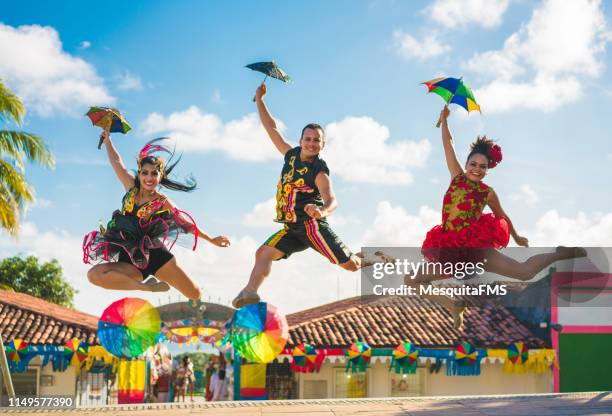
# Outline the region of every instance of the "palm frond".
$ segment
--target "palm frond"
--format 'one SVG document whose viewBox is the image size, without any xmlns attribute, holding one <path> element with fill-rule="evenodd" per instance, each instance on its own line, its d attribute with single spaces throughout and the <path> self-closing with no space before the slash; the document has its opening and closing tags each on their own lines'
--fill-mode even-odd
<svg viewBox="0 0 612 416">
<path fill-rule="evenodd" d="M 19 224 L 18 222 L 19 218 L 19 209 L 12 195 L 6 187 L 4 183 L 0 182 L 0 227 L 6 229 L 10 236 L 17 236 Z"/>
<path fill-rule="evenodd" d="M 13 121 L 19 125 L 21 124 L 26 112 L 25 108 L 19 97 L 7 88 L 1 80 L 0 83 L 0 117 L 6 121 Z"/>
<path fill-rule="evenodd" d="M 46 145 L 42 137 L 32 134 L 24 132 L 8 130 L 0 130 L 0 156 L 7 156 L 16 161 L 22 168 L 24 164 L 24 157 L 29 161 L 37 163 L 44 167 L 54 168 L 55 164 L 54 156 Z"/>
<path fill-rule="evenodd" d="M 0 159 L 0 189 L 7 194 L 15 205 L 19 210 L 23 209 L 25 202 L 32 202 L 35 200 L 33 191 L 27 182 L 25 176 L 14 168 L 15 167 L 5 160 Z"/>
</svg>

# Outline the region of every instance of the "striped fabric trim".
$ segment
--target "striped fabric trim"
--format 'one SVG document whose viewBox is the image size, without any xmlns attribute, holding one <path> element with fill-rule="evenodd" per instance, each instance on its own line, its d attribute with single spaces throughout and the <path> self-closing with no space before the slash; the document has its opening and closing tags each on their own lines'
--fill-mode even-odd
<svg viewBox="0 0 612 416">
<path fill-rule="evenodd" d="M 283 228 L 283 229 L 274 234 L 264 242 L 264 245 L 272 247 L 275 247 L 278 243 L 286 234 L 287 233 L 286 228 Z"/>
<path fill-rule="evenodd" d="M 318 222 L 313 219 L 304 222 L 308 237 L 311 242 L 316 250 L 329 259 L 331 263 L 335 264 L 339 264 L 339 262 L 325 241 L 325 240 L 319 231 Z"/>
</svg>

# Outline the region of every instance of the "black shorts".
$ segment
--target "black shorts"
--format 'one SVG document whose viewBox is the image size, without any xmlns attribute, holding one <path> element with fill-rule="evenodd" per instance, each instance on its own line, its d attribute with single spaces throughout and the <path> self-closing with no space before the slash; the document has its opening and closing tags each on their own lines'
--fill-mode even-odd
<svg viewBox="0 0 612 416">
<path fill-rule="evenodd" d="M 287 258 L 292 254 L 309 248 L 313 248 L 328 259 L 332 264 L 341 264 L 347 262 L 350 258 L 352 254 L 348 248 L 333 231 L 326 221 L 312 219 L 296 223 L 285 224 L 284 228 L 271 236 L 265 241 L 264 245 L 276 248 L 285 254 L 282 258 Z"/>
<path fill-rule="evenodd" d="M 164 265 L 174 257 L 172 253 L 164 246 L 157 249 L 151 249 L 149 252 L 149 261 L 145 269 L 141 269 L 137 268 L 141 273 L 144 279 L 151 275 L 155 275 L 156 272 Z M 118 261 L 128 263 L 133 265 L 129 256 L 124 250 L 120 250 L 119 257 Z"/>
</svg>

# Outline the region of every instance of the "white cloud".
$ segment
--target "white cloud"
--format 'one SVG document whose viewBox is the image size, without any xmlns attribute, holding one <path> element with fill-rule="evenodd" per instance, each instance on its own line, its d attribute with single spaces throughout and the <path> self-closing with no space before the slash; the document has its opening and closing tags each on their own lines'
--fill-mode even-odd
<svg viewBox="0 0 612 416">
<path fill-rule="evenodd" d="M 604 65 L 601 59 L 610 36 L 600 0 L 557 1 L 545 0 L 534 11 L 529 22 L 507 38 L 502 49 L 475 54 L 464 67 L 489 79 L 489 83 L 474 92 L 484 111 L 490 113 L 507 111 L 516 108 L 537 109 L 545 111 L 553 111 L 567 103 L 575 101 L 582 96 L 582 86 L 585 79 L 598 77 L 602 72 Z"/>
<path fill-rule="evenodd" d="M 519 201 L 527 205 L 531 206 L 536 204 L 539 200 L 539 196 L 535 190 L 528 184 L 524 184 L 519 187 L 519 192 L 511 194 L 510 199 L 514 201 Z"/>
<path fill-rule="evenodd" d="M 82 41 L 79 46 L 81 50 L 82 49 L 89 49 L 87 48 L 91 47 L 91 42 L 87 41 Z"/>
<path fill-rule="evenodd" d="M 58 33 L 54 28 L 35 25 L 27 26 L 13 27 L 0 23 L 0 73 L 8 85 L 24 102 L 29 109 L 47 117 L 55 113 L 82 114 L 88 105 L 97 104 L 113 104 L 116 100 L 108 92 L 102 79 L 98 76 L 94 67 L 82 59 L 74 57 L 64 51 Z"/>
<path fill-rule="evenodd" d="M 420 247 L 424 239 L 427 232 L 435 225 L 440 223 L 441 219 L 441 213 L 426 206 L 421 207 L 416 215 L 410 215 L 401 205 L 393 206 L 389 201 L 382 201 L 378 203 L 375 217 L 370 228 L 366 230 L 362 239 L 364 246 L 405 246 Z"/>
<path fill-rule="evenodd" d="M 184 150 L 204 152 L 211 151 L 222 151 L 232 158 L 240 160 L 263 161 L 280 159 L 281 155 L 272 144 L 267 134 L 261 125 L 256 114 L 250 113 L 242 118 L 224 123 L 216 114 L 206 113 L 196 106 L 191 106 L 187 110 L 173 113 L 167 116 L 157 113 L 151 113 L 142 123 L 140 127 L 145 135 L 164 133 L 177 140 L 177 147 Z M 286 128 L 282 122 L 276 121 L 282 132 Z"/>
<path fill-rule="evenodd" d="M 276 202 L 275 198 L 271 198 L 263 202 L 257 203 L 251 212 L 243 215 L 241 223 L 246 226 L 253 227 L 278 227 L 278 224 L 273 223 L 273 219 L 276 218 L 275 211 Z"/>
<path fill-rule="evenodd" d="M 389 144 L 389 130 L 369 117 L 347 117 L 341 121 L 329 123 L 326 127 L 326 146 L 321 155 L 329 163 L 332 175 L 337 175 L 348 181 L 366 183 L 379 183 L 406 184 L 413 180 L 408 168 L 422 166 L 430 153 L 430 142 L 425 139 L 418 142 L 410 141 L 399 141 Z M 278 160 L 282 157 L 270 141 L 256 114 L 250 113 L 242 118 L 225 123 L 215 114 L 202 112 L 197 106 L 191 106 L 185 111 L 172 113 L 168 117 L 158 113 L 151 113 L 141 124 L 140 128 L 144 135 L 165 134 L 175 139 L 178 147 L 183 150 L 204 152 L 213 151 L 221 151 L 234 159 L 256 161 Z M 281 131 L 285 130 L 284 123 L 276 120 Z"/>
<path fill-rule="evenodd" d="M 452 28 L 470 25 L 478 25 L 487 28 L 497 27 L 501 22 L 503 15 L 507 9 L 510 0 L 438 0 L 424 11 L 432 19 L 445 27 Z"/>
<path fill-rule="evenodd" d="M 369 117 L 347 117 L 341 121 L 331 123 L 326 126 L 326 146 L 322 153 L 322 157 L 327 161 L 330 167 L 331 175 L 338 175 L 347 181 L 365 183 L 400 184 L 407 184 L 412 182 L 412 177 L 409 168 L 422 166 L 428 158 L 432 146 L 426 138 L 418 142 L 412 141 L 397 141 L 393 143 L 388 142 L 390 134 L 388 128 Z"/>
<path fill-rule="evenodd" d="M 608 247 L 612 246 L 612 213 L 589 213 L 579 212 L 574 218 L 570 217 L 564 217 L 555 210 L 549 210 L 536 222 L 535 229 L 528 236 L 531 246 L 549 247 L 560 245 L 570 246 L 575 245 Z"/>
<path fill-rule="evenodd" d="M 420 41 L 411 35 L 400 30 L 396 30 L 393 34 L 393 41 L 396 52 L 402 57 L 406 59 L 410 59 L 415 58 L 421 60 L 426 60 L 450 51 L 450 46 L 444 44 L 439 41 L 435 33 L 424 36 Z"/>
<path fill-rule="evenodd" d="M 117 89 L 120 90 L 138 90 L 138 91 L 143 89 L 142 83 L 140 77 L 134 74 L 133 74 L 126 70 L 122 73 L 117 76 Z"/>
</svg>

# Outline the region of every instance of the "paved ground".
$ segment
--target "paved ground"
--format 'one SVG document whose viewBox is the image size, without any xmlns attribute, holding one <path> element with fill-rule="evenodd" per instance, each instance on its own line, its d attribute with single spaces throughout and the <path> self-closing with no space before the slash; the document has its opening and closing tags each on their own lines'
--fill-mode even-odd
<svg viewBox="0 0 612 416">
<path fill-rule="evenodd" d="M 442 397 L 361 399 L 298 400 L 290 401 L 236 402 L 177 404 L 128 405 L 53 411 L 11 410 L 1 409 L 0 413 L 17 413 L 21 415 L 64 414 L 79 416 L 93 415 L 142 416 L 232 415 L 281 416 L 288 415 L 311 416 L 343 416 L 356 415 L 360 416 L 425 415 L 455 415 L 478 416 L 489 415 L 496 416 L 517 415 L 550 416 L 581 415 L 612 415 L 612 392 L 596 392 L 594 393 L 580 393 L 533 395 Z"/>
</svg>

